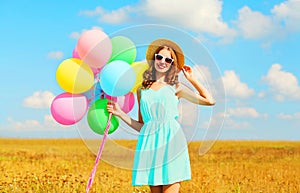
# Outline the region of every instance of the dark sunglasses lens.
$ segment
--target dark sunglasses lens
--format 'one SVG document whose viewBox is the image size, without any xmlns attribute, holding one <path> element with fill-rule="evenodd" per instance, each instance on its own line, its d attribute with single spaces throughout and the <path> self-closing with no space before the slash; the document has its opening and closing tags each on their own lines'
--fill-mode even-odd
<svg viewBox="0 0 300 193">
<path fill-rule="evenodd" d="M 157 54 L 156 57 L 157 60 L 162 60 L 163 56 Z"/>
<path fill-rule="evenodd" d="M 170 58 L 165 58 L 165 62 L 170 64 L 171 62 L 172 64 L 172 59 Z"/>
</svg>

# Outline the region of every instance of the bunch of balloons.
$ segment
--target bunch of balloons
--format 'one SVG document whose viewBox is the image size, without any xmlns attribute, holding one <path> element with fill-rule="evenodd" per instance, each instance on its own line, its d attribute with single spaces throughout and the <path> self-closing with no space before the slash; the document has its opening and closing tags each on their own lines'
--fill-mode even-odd
<svg viewBox="0 0 300 193">
<path fill-rule="evenodd" d="M 95 132 L 103 135 L 109 118 L 109 114 L 106 108 L 108 102 L 113 101 L 118 103 L 124 112 L 131 112 L 135 102 L 134 94 L 142 82 L 142 74 L 149 65 L 145 62 L 135 62 L 137 51 L 133 42 L 128 38 L 124 36 L 116 36 L 111 38 L 101 30 L 93 29 L 84 32 L 78 40 L 77 44 L 72 53 L 72 58 L 66 59 L 59 64 L 56 73 L 56 79 L 59 85 L 65 92 L 60 94 L 53 99 L 51 106 L 51 113 L 54 119 L 59 123 L 65 125 L 71 125 L 80 121 L 87 112 L 87 120 L 90 128 Z M 113 132 L 119 127 L 119 121 L 116 116 L 112 116 L 111 120 L 111 124 L 108 134 Z"/>
</svg>

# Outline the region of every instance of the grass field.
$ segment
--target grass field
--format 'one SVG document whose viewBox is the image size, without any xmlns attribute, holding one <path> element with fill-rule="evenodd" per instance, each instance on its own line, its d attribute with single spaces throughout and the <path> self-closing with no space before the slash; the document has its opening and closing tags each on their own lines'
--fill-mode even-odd
<svg viewBox="0 0 300 193">
<path fill-rule="evenodd" d="M 202 156 L 198 156 L 200 142 L 193 142 L 189 144 L 189 148 L 192 171 L 192 180 L 181 183 L 181 193 L 190 193 L 194 192 L 199 193 L 226 193 L 245 193 L 249 192 L 258 193 L 295 193 L 300 192 L 300 142 L 254 141 L 217 141 L 209 152 Z M 95 156 L 86 146 L 81 139 L 60 140 L 34 140 L 0 139 L 0 193 L 10 192 L 31 193 L 62 193 L 85 192 L 86 184 L 95 160 Z M 124 193 L 145 193 L 150 191 L 147 186 L 137 187 L 131 187 L 131 171 L 113 166 L 103 161 L 101 161 L 97 169 L 96 177 L 90 192 L 106 193 L 107 192 L 115 193 L 119 192 Z M 131 148 L 135 146 L 136 141 L 117 141 L 118 143 Z M 112 155 L 116 152 L 109 151 Z"/>
</svg>

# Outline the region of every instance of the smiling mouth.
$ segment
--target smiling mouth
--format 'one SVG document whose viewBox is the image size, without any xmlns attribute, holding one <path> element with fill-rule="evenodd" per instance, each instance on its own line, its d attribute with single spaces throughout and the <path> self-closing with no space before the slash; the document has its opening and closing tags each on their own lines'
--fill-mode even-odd
<svg viewBox="0 0 300 193">
<path fill-rule="evenodd" d="M 157 66 L 159 69 L 163 69 L 167 67 L 164 63 L 158 63 Z"/>
</svg>

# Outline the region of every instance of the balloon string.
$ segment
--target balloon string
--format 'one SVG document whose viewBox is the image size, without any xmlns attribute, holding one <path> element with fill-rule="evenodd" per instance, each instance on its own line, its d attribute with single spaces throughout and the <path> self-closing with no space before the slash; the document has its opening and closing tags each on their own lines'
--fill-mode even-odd
<svg viewBox="0 0 300 193">
<path fill-rule="evenodd" d="M 95 88 L 95 86 L 93 86 L 91 90 L 92 91 L 91 94 L 92 95 L 91 98 L 92 99 L 96 98 L 95 97 L 95 93 L 93 92 Z"/>
<path fill-rule="evenodd" d="M 96 81 L 99 82 L 100 82 L 100 80 L 99 76 L 96 76 Z"/>
<path fill-rule="evenodd" d="M 90 175 L 86 189 L 86 193 L 88 193 L 92 185 L 95 175 L 98 164 L 103 150 L 105 141 L 106 141 L 106 137 L 107 137 L 111 122 L 112 113 L 110 113 L 109 116 L 108 122 L 106 127 L 102 141 L 97 155 L 93 169 Z"/>
<path fill-rule="evenodd" d="M 89 106 L 90 104 L 93 100 L 95 97 L 94 92 L 93 91 L 95 87 L 93 85 L 89 91 L 88 90 L 88 97 L 87 98 Z M 91 96 L 90 98 L 89 96 L 90 94 Z"/>
</svg>

